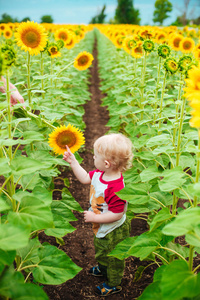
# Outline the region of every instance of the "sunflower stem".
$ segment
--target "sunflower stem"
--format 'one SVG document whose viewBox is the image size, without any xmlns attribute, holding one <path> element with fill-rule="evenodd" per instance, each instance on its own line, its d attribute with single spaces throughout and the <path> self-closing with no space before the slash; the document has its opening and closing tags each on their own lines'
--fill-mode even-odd
<svg viewBox="0 0 200 300">
<path fill-rule="evenodd" d="M 176 119 L 173 135 L 173 141 L 175 145 L 176 139 L 177 125 L 179 121 L 178 136 L 177 145 L 176 152 L 177 150 L 176 161 L 176 166 L 180 165 L 179 164 L 180 152 L 179 154 L 180 149 L 181 137 L 183 124 L 183 120 L 185 107 L 186 100 L 184 97 L 182 103 L 181 107 L 180 118 L 179 117 L 179 104 L 176 105 L 176 110 L 175 121 Z M 183 85 L 182 78 L 182 74 L 181 76 L 181 82 L 179 88 L 178 95 L 178 99 L 176 100 L 180 101 L 181 99 L 181 94 Z"/>
<path fill-rule="evenodd" d="M 9 87 L 9 76 L 8 71 L 7 69 L 6 76 L 6 94 L 7 106 L 8 122 L 8 135 L 9 139 L 12 139 L 12 124 L 11 126 L 12 120 L 11 105 L 10 96 L 11 98 L 11 93 Z M 12 160 L 12 146 L 9 146 L 9 152 L 8 150 L 10 160 Z"/>
<path fill-rule="evenodd" d="M 27 53 L 27 90 L 29 105 L 31 108 L 32 110 L 32 106 L 31 91 L 31 87 L 30 72 L 30 59 L 31 61 L 30 57 L 30 53 L 28 51 Z"/>
<path fill-rule="evenodd" d="M 7 102 L 8 122 L 8 135 L 9 139 L 12 139 L 12 117 L 11 106 L 11 102 L 10 100 L 11 94 L 9 86 L 9 81 L 10 83 L 9 76 L 9 72 L 7 69 L 6 78 L 6 98 Z M 12 195 L 15 193 L 14 182 L 14 177 L 12 174 L 6 185 L 7 189 L 8 192 L 13 206 L 13 210 L 15 210 L 16 206 L 16 201 L 12 199 Z M 8 151 L 10 162 L 12 161 L 12 146 L 9 146 Z"/>
<path fill-rule="evenodd" d="M 25 112 L 30 116 L 36 118 L 34 119 L 39 119 L 48 126 L 54 129 L 56 129 L 56 127 L 48 122 L 48 121 L 43 118 L 41 118 L 38 116 L 28 111 Z"/>
<path fill-rule="evenodd" d="M 156 116 L 157 104 L 158 92 L 160 80 L 160 76 L 161 64 L 162 59 L 159 55 L 159 62 L 157 76 L 156 88 L 155 99 L 154 114 L 153 120 L 153 124 L 155 124 Z"/>
<path fill-rule="evenodd" d="M 198 147 L 197 158 L 196 173 L 195 183 L 198 183 L 199 181 L 199 175 L 200 159 L 200 132 L 198 129 L 198 137 L 199 135 L 198 142 Z M 197 205 L 197 196 L 194 196 L 194 199 L 193 204 L 195 208 Z"/>
<path fill-rule="evenodd" d="M 194 250 L 194 246 L 190 245 L 189 252 L 189 261 L 188 262 L 189 270 L 192 271 L 193 267 L 193 260 Z"/>
<path fill-rule="evenodd" d="M 52 79 L 53 73 L 53 60 L 51 56 L 51 68 L 50 72 L 51 76 L 51 86 L 53 89 L 53 77 Z"/>
<path fill-rule="evenodd" d="M 71 62 L 57 73 L 57 75 L 58 75 L 70 66 L 75 62 L 73 61 Z"/>
<path fill-rule="evenodd" d="M 145 54 L 143 58 L 143 64 L 142 75 L 141 90 L 141 110 L 142 108 L 141 116 L 141 120 L 143 120 L 143 115 L 144 105 L 143 101 L 144 103 L 144 87 L 145 83 L 146 67 L 146 61 L 147 55 L 145 51 Z"/>
<path fill-rule="evenodd" d="M 186 100 L 187 99 L 183 98 L 181 109 L 180 121 L 178 131 L 177 149 L 176 150 L 176 166 L 180 165 L 179 164 L 180 156 L 181 138 L 183 125 L 184 117 L 184 113 Z"/>
<path fill-rule="evenodd" d="M 40 63 L 41 69 L 41 77 L 42 75 L 41 82 L 41 88 L 44 92 L 44 81 L 43 77 L 44 73 L 44 63 L 43 52 L 41 52 L 40 59 L 41 65 Z M 45 95 L 46 94 L 42 93 L 42 97 L 44 100 L 45 96 Z"/>
<path fill-rule="evenodd" d="M 162 91 L 161 95 L 160 104 L 159 121 L 159 125 L 158 127 L 160 131 L 161 123 L 162 112 L 163 106 L 163 102 L 165 89 L 166 83 L 167 72 L 166 71 L 164 76 L 163 83 Z"/>
</svg>

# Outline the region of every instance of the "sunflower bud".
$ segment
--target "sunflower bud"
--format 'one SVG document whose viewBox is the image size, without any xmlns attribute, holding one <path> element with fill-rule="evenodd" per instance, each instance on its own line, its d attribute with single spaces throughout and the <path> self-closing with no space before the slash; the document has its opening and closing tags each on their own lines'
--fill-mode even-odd
<svg viewBox="0 0 200 300">
<path fill-rule="evenodd" d="M 149 39 L 144 41 L 142 47 L 143 45 L 143 49 L 146 51 L 144 52 L 149 52 L 149 53 L 153 51 L 155 46 L 154 42 L 151 40 Z"/>
<path fill-rule="evenodd" d="M 179 70 L 182 71 L 187 71 L 190 66 L 192 65 L 193 61 L 192 56 L 188 55 L 185 55 L 181 57 L 178 62 Z"/>
<path fill-rule="evenodd" d="M 61 39 L 60 38 L 57 42 L 57 47 L 58 45 L 59 49 L 63 48 L 65 44 L 63 40 Z"/>
<path fill-rule="evenodd" d="M 178 61 L 177 63 L 176 59 L 170 57 L 166 59 L 164 63 L 164 67 L 166 71 L 171 73 L 172 74 L 176 73 L 178 69 Z"/>
<path fill-rule="evenodd" d="M 167 58 L 170 54 L 171 50 L 169 46 L 165 44 L 161 44 L 161 46 L 160 44 L 158 48 L 157 52 L 158 50 L 158 55 L 163 58 Z"/>
<path fill-rule="evenodd" d="M 47 49 L 47 51 L 48 55 L 52 57 L 53 58 L 61 56 L 61 53 L 59 52 L 59 48 L 56 43 L 49 43 Z"/>
<path fill-rule="evenodd" d="M 3 53 L 2 53 L 0 49 L 0 76 L 4 75 L 6 71 L 5 61 Z"/>
<path fill-rule="evenodd" d="M 6 45 L 11 46 L 12 46 L 14 42 L 13 41 L 12 39 L 8 39 L 5 41 Z"/>
<path fill-rule="evenodd" d="M 9 67 L 15 63 L 16 57 L 16 53 L 13 47 L 11 46 L 9 46 L 5 44 L 1 47 L 1 50 L 4 56 L 4 62 L 7 67 Z"/>
</svg>

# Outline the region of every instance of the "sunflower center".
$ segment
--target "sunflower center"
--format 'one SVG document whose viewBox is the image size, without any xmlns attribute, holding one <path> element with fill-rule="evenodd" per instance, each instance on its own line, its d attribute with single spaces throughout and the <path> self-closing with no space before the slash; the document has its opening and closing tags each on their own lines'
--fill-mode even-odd
<svg viewBox="0 0 200 300">
<path fill-rule="evenodd" d="M 59 39 L 61 39 L 65 41 L 67 40 L 67 36 L 66 33 L 62 32 L 59 34 Z"/>
<path fill-rule="evenodd" d="M 78 64 L 79 66 L 83 66 L 87 64 L 88 62 L 88 56 L 85 55 L 81 56 L 78 60 Z"/>
<path fill-rule="evenodd" d="M 76 141 L 76 137 L 73 132 L 67 130 L 65 131 L 64 131 L 58 134 L 57 139 L 56 137 L 56 142 L 59 147 L 63 149 L 66 149 L 65 145 L 66 146 L 67 144 L 69 148 L 75 145 Z"/>
<path fill-rule="evenodd" d="M 166 37 L 164 35 L 160 35 L 159 37 L 158 35 L 158 40 L 164 39 Z"/>
<path fill-rule="evenodd" d="M 179 47 L 179 42 L 180 44 L 181 39 L 177 38 L 175 39 L 174 40 L 174 45 L 175 47 Z"/>
<path fill-rule="evenodd" d="M 150 49 L 152 48 L 152 44 L 151 43 L 147 43 L 147 48 Z"/>
<path fill-rule="evenodd" d="M 183 43 L 183 48 L 186 50 L 191 48 L 191 44 L 188 40 L 187 42 Z"/>
<path fill-rule="evenodd" d="M 50 50 L 51 53 L 53 54 L 57 54 L 57 52 L 58 52 L 56 47 L 52 47 Z"/>
<path fill-rule="evenodd" d="M 135 48 L 134 51 L 136 53 L 137 53 L 141 54 L 142 52 L 142 48 L 143 47 L 139 46 Z"/>
<path fill-rule="evenodd" d="M 171 62 L 170 65 L 171 68 L 175 70 L 177 67 L 177 65 L 173 62 Z"/>
<path fill-rule="evenodd" d="M 36 48 L 39 45 L 40 41 L 40 35 L 35 31 L 27 31 L 23 33 L 22 39 L 23 43 L 28 47 L 32 48 Z"/>
</svg>

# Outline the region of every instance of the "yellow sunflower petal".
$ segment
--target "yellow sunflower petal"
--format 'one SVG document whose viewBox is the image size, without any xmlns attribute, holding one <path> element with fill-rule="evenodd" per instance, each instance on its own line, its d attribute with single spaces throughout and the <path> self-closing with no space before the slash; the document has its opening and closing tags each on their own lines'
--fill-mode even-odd
<svg viewBox="0 0 200 300">
<path fill-rule="evenodd" d="M 184 96 L 190 100 L 195 99 L 199 99 L 200 97 L 200 66 L 196 67 L 197 66 L 193 66 L 191 70 L 189 70 L 188 75 L 188 79 L 185 79 L 186 85 L 187 86 L 183 89 L 185 93 Z"/>
</svg>

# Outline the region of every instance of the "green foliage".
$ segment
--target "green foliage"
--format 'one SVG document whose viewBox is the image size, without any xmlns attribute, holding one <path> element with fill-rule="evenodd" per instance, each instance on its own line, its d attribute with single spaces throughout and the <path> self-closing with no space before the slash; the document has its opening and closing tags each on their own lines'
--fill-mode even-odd
<svg viewBox="0 0 200 300">
<path fill-rule="evenodd" d="M 200 273 L 194 274 L 190 271 L 189 271 L 187 263 L 183 261 L 173 261 L 172 263 L 166 266 L 161 267 L 155 272 L 154 277 L 153 283 L 152 283 L 145 289 L 143 293 L 138 299 L 141 300 L 148 300 L 152 299 L 161 300 L 166 300 L 170 299 L 174 300 L 191 299 L 196 300 L 199 298 L 200 294 L 198 286 L 200 282 Z"/>
<path fill-rule="evenodd" d="M 12 23 L 17 22 L 18 22 L 18 19 L 16 18 L 14 18 L 6 13 L 3 13 L 1 16 L 0 23 L 7 23 L 12 22 L 10 23 L 14 22 Z"/>
<path fill-rule="evenodd" d="M 22 19 L 21 22 L 25 22 L 30 21 L 32 20 L 28 17 L 26 17 Z"/>
<path fill-rule="evenodd" d="M 1 15 L 0 23 L 10 23 L 21 22 L 25 22 L 30 21 L 30 18 L 28 17 L 23 18 L 21 21 L 17 18 L 15 16 L 15 18 L 11 16 L 6 13 L 5 13 Z"/>
<path fill-rule="evenodd" d="M 100 13 L 94 17 L 92 19 L 90 22 L 90 24 L 100 24 L 104 23 L 106 16 L 105 12 L 104 14 L 106 7 L 106 5 L 104 5 Z"/>
<path fill-rule="evenodd" d="M 139 11 L 139 10 L 134 8 L 133 5 L 133 1 L 131 0 L 118 0 L 118 5 L 115 11 L 115 17 L 116 23 L 123 24 L 140 24 Z"/>
<path fill-rule="evenodd" d="M 161 26 L 162 25 L 164 20 L 169 17 L 168 13 L 172 11 L 172 5 L 170 1 L 168 0 L 156 0 L 155 5 L 154 15 L 153 22 L 156 23 L 158 22 Z"/>
<path fill-rule="evenodd" d="M 41 23 L 53 23 L 53 19 L 51 15 L 45 15 L 41 17 Z"/>
</svg>

